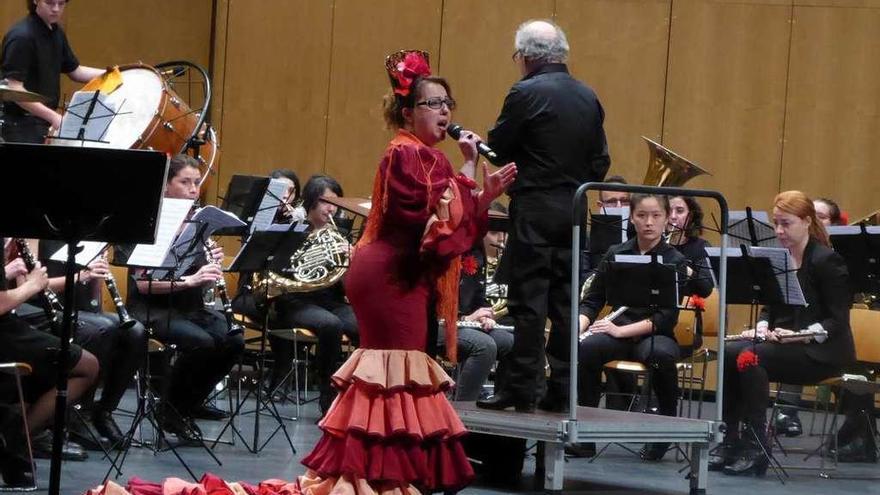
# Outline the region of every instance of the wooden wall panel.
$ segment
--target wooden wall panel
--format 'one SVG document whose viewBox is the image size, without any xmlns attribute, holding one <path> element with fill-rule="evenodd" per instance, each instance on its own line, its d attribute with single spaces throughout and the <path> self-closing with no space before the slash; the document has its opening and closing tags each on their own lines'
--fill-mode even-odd
<svg viewBox="0 0 880 495">
<path fill-rule="evenodd" d="M 606 112 L 605 127 L 612 159 L 612 167 L 609 174 L 622 174 L 632 183 L 642 183 L 648 160 L 647 148 L 640 136 L 658 140 L 661 136 L 665 92 L 670 0 L 593 0 L 586 2 L 579 0 L 558 0 L 556 20 L 566 32 L 571 46 L 570 69 L 574 75 L 595 89 Z"/>
<path fill-rule="evenodd" d="M 504 98 L 512 85 L 522 77 L 510 57 L 514 51 L 514 35 L 519 23 L 532 18 L 550 18 L 553 14 L 553 0 L 492 0 L 476 3 L 466 0 L 444 0 L 443 7 L 442 41 L 436 71 L 450 81 L 458 107 L 454 116 L 455 121 L 485 137 L 500 112 Z M 454 165 L 460 163 L 460 154 L 456 144 L 448 138 L 441 146 Z"/>
<path fill-rule="evenodd" d="M 331 26 L 333 11 L 331 1 L 300 0 L 274 0 L 261 2 L 259 8 L 250 0 L 228 0 L 228 24 L 223 28 L 226 40 L 224 58 L 219 65 L 223 71 L 223 101 L 221 123 L 222 164 L 218 179 L 221 196 L 231 176 L 236 173 L 263 175 L 276 168 L 292 168 L 303 179 L 321 170 L 324 157 L 327 88 L 330 71 Z"/>
<path fill-rule="evenodd" d="M 663 143 L 680 154 L 693 160 L 714 175 L 694 178 L 687 186 L 720 190 L 725 195 L 732 209 L 741 209 L 747 204 L 764 210 L 778 190 L 788 57 L 790 6 L 709 3 L 697 2 L 674 2 L 668 70 L 668 86 L 664 122 Z"/>
<path fill-rule="evenodd" d="M 428 50 L 432 55 L 439 53 L 442 2 L 438 0 L 414 2 L 410 0 L 336 0 L 334 8 L 332 58 L 325 164 L 324 171 L 340 181 L 347 195 L 365 196 L 371 194 L 373 177 L 382 152 L 391 134 L 385 130 L 382 115 L 382 97 L 391 90 L 384 67 L 384 56 L 393 51 L 407 48 Z"/>
<path fill-rule="evenodd" d="M 826 196 L 837 199 L 853 219 L 880 208 L 877 183 L 876 163 L 880 153 L 880 91 L 878 85 L 880 70 L 877 61 L 880 56 L 880 9 L 857 9 L 796 7 L 794 17 L 789 85 L 782 178 L 782 189 L 801 189 L 811 196 Z"/>
</svg>

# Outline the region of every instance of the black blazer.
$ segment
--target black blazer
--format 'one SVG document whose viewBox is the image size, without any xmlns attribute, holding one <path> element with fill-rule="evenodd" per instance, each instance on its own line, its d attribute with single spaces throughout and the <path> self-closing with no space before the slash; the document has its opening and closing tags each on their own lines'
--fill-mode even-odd
<svg viewBox="0 0 880 495">
<path fill-rule="evenodd" d="M 582 183 L 603 180 L 610 165 L 606 136 L 603 128 L 604 112 L 594 91 L 572 77 L 564 64 L 546 64 L 523 78 L 513 86 L 505 99 L 502 110 L 494 126 L 488 133 L 488 144 L 504 162 L 515 161 L 518 169 L 517 179 L 507 191 L 511 198 L 509 232 L 514 240 L 540 246 L 570 247 L 571 205 L 574 192 Z"/>
<path fill-rule="evenodd" d="M 594 278 L 586 295 L 579 308 L 579 312 L 589 318 L 591 322 L 595 321 L 599 313 L 606 304 L 607 278 L 611 263 L 617 254 L 632 255 L 642 254 L 638 252 L 637 239 L 633 238 L 624 243 L 610 247 L 596 271 Z M 617 325 L 624 325 L 644 320 L 649 318 L 653 320 L 655 334 L 664 335 L 674 339 L 674 329 L 678 321 L 679 308 L 661 308 L 652 312 L 650 308 L 642 307 L 640 308 L 630 308 L 614 320 Z M 657 253 L 662 259 L 664 264 L 674 264 L 679 272 L 679 280 L 684 282 L 686 275 L 686 260 L 682 254 L 663 240 L 653 250 L 645 254 Z"/>
<path fill-rule="evenodd" d="M 811 324 L 820 323 L 828 333 L 828 339 L 821 343 L 806 344 L 807 354 L 816 361 L 844 367 L 855 361 L 855 351 L 850 325 L 850 311 L 853 299 L 849 284 L 847 267 L 843 258 L 832 249 L 823 245 L 811 238 L 806 246 L 801 267 L 797 270 L 797 277 L 809 306 L 768 305 L 761 309 L 760 319 L 768 322 L 771 329 L 778 327 L 797 331 L 805 329 Z"/>
</svg>

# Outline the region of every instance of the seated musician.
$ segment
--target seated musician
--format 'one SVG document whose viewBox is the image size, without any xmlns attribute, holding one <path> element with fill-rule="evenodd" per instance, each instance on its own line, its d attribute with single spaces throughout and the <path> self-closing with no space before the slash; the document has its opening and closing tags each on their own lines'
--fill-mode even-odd
<svg viewBox="0 0 880 495">
<path fill-rule="evenodd" d="M 295 223 L 305 219 L 305 211 L 301 204 L 301 199 L 300 182 L 298 177 L 292 170 L 286 169 L 276 169 L 270 172 L 270 178 L 283 181 L 288 185 L 285 191 L 281 198 L 281 203 L 277 211 L 274 223 L 285 224 Z"/>
<path fill-rule="evenodd" d="M 710 458 L 710 468 L 732 475 L 750 474 L 763 475 L 769 462 L 758 442 L 767 447 L 766 426 L 766 411 L 769 398 L 769 381 L 800 385 L 811 384 L 838 374 L 856 358 L 849 322 L 849 312 L 853 298 L 848 285 L 848 272 L 844 260 L 829 247 L 828 235 L 816 216 L 813 202 L 801 191 L 785 191 L 776 196 L 772 215 L 777 238 L 792 256 L 807 306 L 770 305 L 763 308 L 755 329 L 743 333 L 750 338 L 755 334 L 767 340 L 761 343 L 748 340 L 725 343 L 725 353 L 723 418 L 727 426 L 724 442 Z M 827 337 L 789 338 L 792 334 L 806 329 L 826 331 Z M 751 427 L 741 430 L 741 422 Z"/>
<path fill-rule="evenodd" d="M 210 250 L 210 256 L 216 263 L 209 263 L 206 256 L 195 256 L 193 264 L 179 281 L 149 281 L 142 270 L 129 270 L 128 308 L 132 316 L 153 327 L 155 337 L 165 344 L 175 344 L 179 354 L 171 371 L 166 402 L 172 409 L 167 408 L 160 416 L 161 427 L 166 431 L 187 439 L 200 433 L 192 418 L 218 419 L 224 416 L 224 412 L 203 404 L 216 384 L 221 381 L 237 361 L 244 348 L 242 334 L 229 335 L 229 323 L 221 312 L 205 307 L 204 293 L 224 275 L 218 263 L 224 260 L 222 248 L 217 247 Z M 172 157 L 166 183 L 166 197 L 180 199 L 198 199 L 201 175 L 196 159 L 183 154 Z"/>
<path fill-rule="evenodd" d="M 46 332 L 33 328 L 11 311 L 48 286 L 46 270 L 38 264 L 30 273 L 21 258 L 17 258 L 4 265 L 4 276 L 0 278 L 0 363 L 23 362 L 31 365 L 33 372 L 22 378 L 22 383 L 25 401 L 28 406 L 25 414 L 32 434 L 38 433 L 51 426 L 55 411 L 57 363 L 57 352 L 62 345 L 59 338 Z M 27 458 L 26 444 L 17 402 L 16 385 L 12 375 L 0 375 L 0 401 L 4 417 L 0 417 L 0 474 L 7 485 L 18 486 L 28 486 L 33 480 L 32 468 Z M 68 401 L 73 402 L 91 388 L 98 374 L 98 360 L 91 354 L 75 344 L 71 344 L 67 364 L 69 370 Z M 85 454 L 81 447 L 69 441 L 63 452 L 64 457 L 84 459 Z M 15 288 L 11 287 L 11 281 L 15 281 Z"/>
<path fill-rule="evenodd" d="M 331 385 L 331 376 L 337 367 L 341 356 L 342 335 L 347 335 L 355 344 L 357 340 L 357 323 L 351 307 L 346 301 L 341 281 L 310 292 L 292 292 L 277 297 L 274 302 L 277 324 L 284 328 L 303 328 L 312 331 L 317 336 L 316 361 L 317 380 L 320 393 L 318 402 L 322 417 L 329 408 L 336 394 Z M 332 219 L 338 208 L 323 199 L 341 197 L 344 191 L 336 180 L 326 175 L 315 175 L 308 180 L 303 189 L 302 204 L 306 212 L 306 220 L 313 230 L 333 228 Z M 275 359 L 269 388 L 275 390 L 290 370 L 293 356 L 293 342 L 277 336 L 269 336 Z"/>
<path fill-rule="evenodd" d="M 488 277 L 486 272 L 488 259 L 493 258 L 497 261 L 506 233 L 497 231 L 488 231 L 478 246 L 462 257 L 462 264 L 459 293 L 459 320 L 477 323 L 480 327 L 469 327 L 459 326 L 457 336 L 460 370 L 456 383 L 455 401 L 475 401 L 480 398 L 480 394 L 493 366 L 499 361 L 495 384 L 496 389 L 500 389 L 504 370 L 505 358 L 513 346 L 513 331 L 495 327 L 499 318 L 487 298 Z M 505 212 L 503 205 L 493 204 L 490 209 Z M 439 337 L 442 345 L 445 332 L 439 332 Z"/>
<path fill-rule="evenodd" d="M 73 338 L 75 342 L 95 355 L 99 360 L 103 385 L 101 397 L 96 403 L 94 397 L 97 388 L 90 389 L 80 402 L 80 415 L 76 418 L 70 418 L 70 434 L 73 439 L 92 450 L 100 450 L 91 433 L 85 430 L 91 425 L 99 435 L 94 436 L 106 438 L 110 445 L 121 447 L 124 435 L 112 416 L 137 371 L 143 363 L 146 346 L 146 333 L 142 324 L 135 321 L 130 328 L 121 328 L 118 314 L 101 312 L 99 296 L 103 288 L 105 278 L 110 271 L 109 265 L 103 257 L 99 257 L 89 263 L 88 267 L 77 272 L 76 298 L 78 313 L 78 326 Z M 62 241 L 38 241 L 38 257 L 46 267 L 49 275 L 49 288 L 62 298 L 65 287 L 65 263 L 49 260 L 51 256 L 65 245 Z M 41 311 L 27 320 L 38 327 L 46 317 Z M 85 423 L 79 421 L 80 416 Z"/>
<path fill-rule="evenodd" d="M 597 317 L 605 305 L 608 273 L 616 255 L 648 255 L 656 253 L 663 263 L 676 265 L 680 271 L 684 270 L 685 258 L 662 239 L 669 214 L 669 204 L 665 196 L 657 195 L 633 194 L 630 199 L 631 208 L 630 221 L 635 227 L 636 237 L 609 249 L 596 271 L 596 275 L 580 307 L 580 333 L 585 335 L 579 345 L 579 406 L 598 407 L 601 395 L 601 378 L 604 364 L 614 360 L 630 360 L 642 362 L 652 368 L 651 382 L 659 403 L 659 413 L 668 416 L 675 416 L 678 392 L 676 367 L 679 351 L 673 332 L 678 319 L 678 308 L 661 308 L 653 312 L 647 308 L 629 308 L 613 321 Z M 647 444 L 640 454 L 644 460 L 659 460 L 664 456 L 669 444 Z M 580 445 L 583 455 L 588 455 L 594 445 Z"/>
<path fill-rule="evenodd" d="M 599 210 L 599 213 L 604 213 L 604 208 L 614 208 L 629 207 L 630 203 L 630 192 L 610 191 L 599 191 L 599 196 L 596 202 L 596 206 Z M 607 178 L 602 182 L 612 184 L 627 184 L 626 179 L 622 176 L 618 175 L 614 175 Z"/>
<path fill-rule="evenodd" d="M 691 346 L 682 347 L 683 355 L 687 357 L 702 346 L 702 315 L 699 309 L 700 303 L 694 304 L 698 298 L 706 298 L 712 293 L 714 286 L 710 266 L 705 249 L 711 244 L 701 237 L 703 229 L 703 209 L 694 197 L 687 196 L 670 197 L 670 213 L 667 231 L 669 244 L 676 248 L 687 260 L 688 283 L 684 286 L 683 295 L 687 297 L 684 302 L 685 306 L 696 308 L 696 319 L 694 340 Z"/>
</svg>

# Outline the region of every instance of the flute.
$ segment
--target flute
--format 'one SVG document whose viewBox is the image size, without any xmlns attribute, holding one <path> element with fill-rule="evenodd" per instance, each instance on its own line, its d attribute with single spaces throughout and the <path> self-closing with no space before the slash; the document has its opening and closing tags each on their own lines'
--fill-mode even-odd
<svg viewBox="0 0 880 495">
<path fill-rule="evenodd" d="M 613 322 L 617 318 L 629 309 L 628 306 L 621 306 L 607 315 L 601 320 Z M 579 336 L 579 341 L 582 341 L 589 336 L 593 334 L 592 330 L 588 330 Z"/>
</svg>

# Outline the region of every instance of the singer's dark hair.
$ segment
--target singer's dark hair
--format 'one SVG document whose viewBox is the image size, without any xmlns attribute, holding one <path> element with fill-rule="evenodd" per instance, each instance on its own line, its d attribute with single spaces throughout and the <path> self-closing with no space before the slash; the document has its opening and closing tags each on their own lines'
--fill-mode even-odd
<svg viewBox="0 0 880 495">
<path fill-rule="evenodd" d="M 385 95 L 383 102 L 383 115 L 387 128 L 395 130 L 405 127 L 405 121 L 403 115 L 403 109 L 408 108 L 413 109 L 422 95 L 422 86 L 426 83 L 433 83 L 441 85 L 447 92 L 448 97 L 452 98 L 451 88 L 445 78 L 430 76 L 428 77 L 418 77 L 414 79 L 411 85 L 411 90 L 407 96 L 402 96 L 392 92 Z"/>
<path fill-rule="evenodd" d="M 292 181 L 294 188 L 293 196 L 290 199 L 291 202 L 299 199 L 301 192 L 301 186 L 300 181 L 298 177 L 295 172 L 289 169 L 275 169 L 270 172 L 269 177 L 275 179 L 286 178 Z"/>
<path fill-rule="evenodd" d="M 170 161 L 166 182 L 170 182 L 175 177 L 185 168 L 190 167 L 200 170 L 198 161 L 191 156 L 184 154 L 176 154 Z"/>
<path fill-rule="evenodd" d="M 302 205 L 307 212 L 316 207 L 325 190 L 330 190 L 340 197 L 344 196 L 342 187 L 335 179 L 329 176 L 317 174 L 310 177 L 303 188 L 302 197 L 303 202 Z"/>
</svg>

